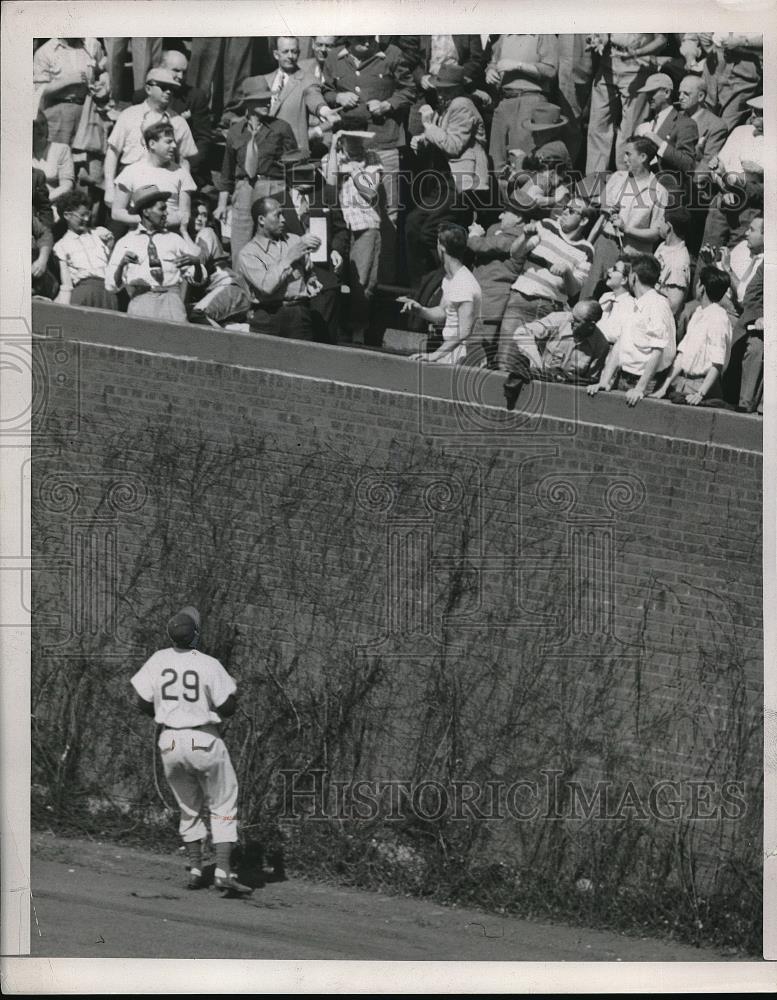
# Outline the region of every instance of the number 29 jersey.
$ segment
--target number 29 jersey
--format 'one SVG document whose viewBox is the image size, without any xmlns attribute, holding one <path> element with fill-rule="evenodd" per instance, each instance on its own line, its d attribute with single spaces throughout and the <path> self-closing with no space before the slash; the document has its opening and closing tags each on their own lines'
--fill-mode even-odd
<svg viewBox="0 0 777 1000">
<path fill-rule="evenodd" d="M 131 679 L 132 685 L 141 698 L 154 704 L 156 723 L 174 728 L 187 728 L 222 722 L 215 708 L 224 704 L 228 697 L 236 692 L 236 684 L 218 660 L 195 649 L 179 649 L 171 647 L 154 653 Z"/>
</svg>

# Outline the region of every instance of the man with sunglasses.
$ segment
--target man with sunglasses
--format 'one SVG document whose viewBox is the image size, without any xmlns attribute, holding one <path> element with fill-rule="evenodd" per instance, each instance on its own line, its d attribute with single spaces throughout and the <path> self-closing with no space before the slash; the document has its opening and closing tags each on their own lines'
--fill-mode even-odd
<svg viewBox="0 0 777 1000">
<path fill-rule="evenodd" d="M 189 169 L 189 160 L 195 156 L 198 150 L 190 129 L 184 118 L 173 111 L 171 105 L 173 95 L 180 89 L 180 84 L 173 72 L 165 67 L 155 67 L 148 71 L 146 82 L 146 99 L 140 104 L 129 107 L 120 114 L 110 135 L 104 165 L 105 189 L 105 203 L 111 205 L 114 198 L 114 183 L 119 167 L 124 168 L 146 156 L 146 148 L 143 141 L 143 130 L 160 121 L 167 120 L 173 129 L 179 163 L 183 168 Z"/>
</svg>

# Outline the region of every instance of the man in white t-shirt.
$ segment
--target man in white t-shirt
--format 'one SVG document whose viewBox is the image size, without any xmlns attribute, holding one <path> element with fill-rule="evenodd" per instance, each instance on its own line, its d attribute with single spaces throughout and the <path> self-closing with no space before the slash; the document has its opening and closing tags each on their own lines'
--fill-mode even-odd
<svg viewBox="0 0 777 1000">
<path fill-rule="evenodd" d="M 119 169 L 143 158 L 145 153 L 141 134 L 145 127 L 163 120 L 172 126 L 176 142 L 176 155 L 183 167 L 188 167 L 188 161 L 197 154 L 197 147 L 188 124 L 182 116 L 170 110 L 172 95 L 180 90 L 180 83 L 168 68 L 156 67 L 148 71 L 146 82 L 146 100 L 141 104 L 128 107 L 120 114 L 110 135 L 104 163 L 105 201 L 109 206 L 113 202 L 115 177 Z"/>
<path fill-rule="evenodd" d="M 613 387 L 626 391 L 626 404 L 633 406 L 653 389 L 657 373 L 669 367 L 674 359 L 676 351 L 676 327 L 669 301 L 655 289 L 660 275 L 660 265 L 653 255 L 639 255 L 632 261 L 630 284 L 636 303 L 635 320 L 624 329 L 610 353 L 599 383 L 588 387 L 590 396 Z"/>
<path fill-rule="evenodd" d="M 711 266 L 703 267 L 700 278 L 701 289 L 700 304 L 689 321 L 686 333 L 678 348 L 671 372 L 660 389 L 653 394 L 653 398 L 663 398 L 669 393 L 672 401 L 698 405 L 705 399 L 719 397 L 721 393 L 720 376 L 728 360 L 733 335 L 731 321 L 727 312 L 720 304 L 730 286 L 730 279 L 724 271 Z"/>
<path fill-rule="evenodd" d="M 440 305 L 435 307 L 423 307 L 416 301 L 404 296 L 397 299 L 403 304 L 402 312 L 416 312 L 424 321 L 442 328 L 443 343 L 435 352 L 412 355 L 410 359 L 449 364 L 461 364 L 467 361 L 468 355 L 467 343 L 480 328 L 482 295 L 480 286 L 472 273 L 462 262 L 467 249 L 468 233 L 464 228 L 452 223 L 444 223 L 439 228 L 437 242 L 437 253 L 443 267 L 442 294 Z"/>
<path fill-rule="evenodd" d="M 227 749 L 218 731 L 222 718 L 232 716 L 236 706 L 236 684 L 218 660 L 199 651 L 200 615 L 194 607 L 187 606 L 169 620 L 166 630 L 174 645 L 154 653 L 131 679 L 139 709 L 153 718 L 162 728 L 158 743 L 165 775 L 180 808 L 179 833 L 186 847 L 189 864 L 188 888 L 197 889 L 204 885 L 202 870 L 202 843 L 208 831 L 202 817 L 209 815 L 211 836 L 216 856 L 215 885 L 229 895 L 245 895 L 253 890 L 240 884 L 231 867 L 232 850 L 237 842 L 237 815 L 238 783 Z"/>
<path fill-rule="evenodd" d="M 130 211 L 129 207 L 137 190 L 152 185 L 169 194 L 167 205 L 167 225 L 169 230 L 178 230 L 186 237 L 186 228 L 190 219 L 191 193 L 196 191 L 196 185 L 189 171 L 175 162 L 176 143 L 173 130 L 169 123 L 160 121 L 143 129 L 143 139 L 147 149 L 146 156 L 125 168 L 116 179 L 111 216 L 114 221 L 130 226 L 136 225 L 140 220 L 139 216 Z"/>
</svg>

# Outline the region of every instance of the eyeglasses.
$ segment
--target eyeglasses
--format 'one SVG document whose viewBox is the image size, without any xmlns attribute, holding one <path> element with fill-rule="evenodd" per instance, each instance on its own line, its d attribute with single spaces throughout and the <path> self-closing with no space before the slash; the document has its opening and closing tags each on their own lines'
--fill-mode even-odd
<svg viewBox="0 0 777 1000">
<path fill-rule="evenodd" d="M 91 216 L 73 211 L 64 213 L 68 217 L 69 217 L 75 221 L 80 222 L 87 223 L 91 221 Z"/>
<path fill-rule="evenodd" d="M 154 81 L 149 81 L 149 84 L 158 88 L 163 91 L 172 93 L 177 89 L 174 84 L 166 83 L 161 83 Z"/>
</svg>

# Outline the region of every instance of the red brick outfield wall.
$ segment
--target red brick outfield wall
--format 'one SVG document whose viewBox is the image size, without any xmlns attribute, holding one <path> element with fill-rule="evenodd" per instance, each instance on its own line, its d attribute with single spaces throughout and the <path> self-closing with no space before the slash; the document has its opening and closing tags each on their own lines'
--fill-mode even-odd
<svg viewBox="0 0 777 1000">
<path fill-rule="evenodd" d="M 283 768 L 324 769 L 337 778 L 513 782 L 556 770 L 588 787 L 604 778 L 646 796 L 656 781 L 710 781 L 718 808 L 723 782 L 742 782 L 743 815 L 690 823 L 683 836 L 707 882 L 724 893 L 729 862 L 758 872 L 762 742 L 761 423 L 753 417 L 646 401 L 629 410 L 620 394 L 591 398 L 570 386 L 533 385 L 513 415 L 503 410 L 500 375 L 416 365 L 402 358 L 173 324 L 138 323 L 124 316 L 34 303 L 33 331 L 42 401 L 35 414 L 33 485 L 34 706 L 38 704 L 38 782 L 96 783 L 147 805 L 155 800 L 145 725 L 129 711 L 126 682 L 147 653 L 164 641 L 164 620 L 180 603 L 198 603 L 204 615 L 205 649 L 220 656 L 242 684 L 244 712 L 231 729 L 248 813 L 255 822 L 279 807 L 278 774 Z M 620 825 L 567 822 L 563 838 L 546 818 L 484 825 L 459 848 L 469 859 L 498 859 L 577 877 L 618 854 L 624 881 L 645 886 L 683 878 L 676 823 L 637 814 L 637 827 L 621 814 Z M 410 825 L 402 835 L 423 854 Z"/>
</svg>

